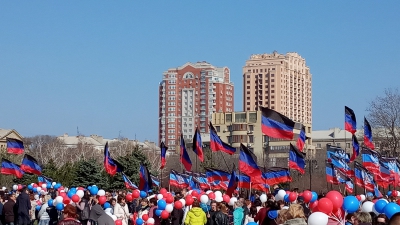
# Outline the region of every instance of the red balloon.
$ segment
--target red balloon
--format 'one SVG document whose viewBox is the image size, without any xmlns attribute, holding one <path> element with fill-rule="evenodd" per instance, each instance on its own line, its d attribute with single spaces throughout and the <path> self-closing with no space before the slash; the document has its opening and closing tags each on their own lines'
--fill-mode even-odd
<svg viewBox="0 0 400 225">
<path fill-rule="evenodd" d="M 64 192 L 60 192 L 59 195 L 60 196 L 62 196 L 64 198 L 68 195 Z"/>
<path fill-rule="evenodd" d="M 72 201 L 76 203 L 80 201 L 80 197 L 79 196 L 75 194 L 76 195 L 73 195 L 71 199 L 72 199 Z"/>
<path fill-rule="evenodd" d="M 149 217 L 148 214 L 143 214 L 142 216 L 142 220 L 146 222 L 147 221 Z"/>
<path fill-rule="evenodd" d="M 337 191 L 329 191 L 325 197 L 332 201 L 333 211 L 335 211 L 340 208 L 342 207 L 343 203 L 343 197 L 341 193 Z"/>
<path fill-rule="evenodd" d="M 33 185 L 34 188 L 37 188 L 38 186 L 35 182 Z M 17 186 L 20 187 L 20 185 Z"/>
<path fill-rule="evenodd" d="M 215 200 L 215 194 L 212 192 L 211 191 L 208 195 L 209 199 L 214 200 Z"/>
<path fill-rule="evenodd" d="M 127 202 L 131 202 L 133 199 L 133 198 L 132 194 L 127 194 L 125 198 Z"/>
<path fill-rule="evenodd" d="M 399 196 L 398 195 L 398 192 L 395 190 L 392 191 L 392 196 L 395 197 Z"/>
<path fill-rule="evenodd" d="M 373 199 L 372 202 L 375 203 L 380 199 Z"/>
<path fill-rule="evenodd" d="M 139 198 L 140 194 L 141 193 L 137 190 L 134 190 L 132 194 L 133 198 L 135 199 Z"/>
<path fill-rule="evenodd" d="M 230 201 L 230 196 L 225 194 L 224 196 L 223 194 L 223 201 L 227 203 L 231 202 Z"/>
<path fill-rule="evenodd" d="M 84 190 L 84 188 L 82 187 L 78 187 L 77 190 Z"/>
<path fill-rule="evenodd" d="M 199 194 L 196 190 L 193 190 L 191 194 L 193 196 L 197 198 Z"/>
<path fill-rule="evenodd" d="M 115 225 L 122 225 L 122 220 L 116 220 L 115 223 Z"/>
<path fill-rule="evenodd" d="M 64 187 L 62 186 L 57 190 L 64 190 Z"/>
<path fill-rule="evenodd" d="M 285 193 L 289 195 L 291 192 L 289 191 L 285 191 L 287 192 Z"/>
<path fill-rule="evenodd" d="M 332 212 L 331 215 L 333 215 L 337 218 L 341 220 L 344 220 L 345 218 L 345 212 L 343 208 L 339 208 L 338 210 Z"/>
<path fill-rule="evenodd" d="M 356 195 L 356 198 L 359 200 L 357 201 L 361 201 L 361 196 L 360 195 Z"/>
<path fill-rule="evenodd" d="M 318 202 L 318 210 L 328 215 L 332 212 L 333 208 L 333 204 L 331 200 L 325 197 L 326 198 L 321 198 Z"/>
<path fill-rule="evenodd" d="M 303 192 L 303 198 L 305 203 L 307 203 L 311 201 L 312 197 L 312 192 L 307 190 Z"/>
<path fill-rule="evenodd" d="M 98 200 L 100 205 L 103 205 L 107 200 L 105 196 L 100 196 Z"/>
<path fill-rule="evenodd" d="M 159 192 L 159 193 L 164 195 L 165 194 L 168 192 L 165 188 L 161 188 Z"/>
<path fill-rule="evenodd" d="M 161 212 L 161 218 L 164 219 L 168 219 L 169 218 L 169 214 L 168 211 L 164 210 Z"/>
<path fill-rule="evenodd" d="M 299 196 L 303 196 L 303 192 L 299 193 L 298 197 Z"/>
<path fill-rule="evenodd" d="M 186 203 L 186 205 L 192 205 L 194 201 L 193 197 L 191 195 L 187 195 L 185 199 Z"/>
<path fill-rule="evenodd" d="M 297 193 L 293 192 L 292 191 L 289 195 L 289 200 L 290 202 L 294 202 L 297 198 Z"/>
<path fill-rule="evenodd" d="M 69 204 L 71 200 L 67 197 L 68 198 L 63 198 L 63 203 L 65 204 Z"/>
<path fill-rule="evenodd" d="M 398 199 L 397 202 L 398 205 L 400 205 L 400 199 Z"/>
<path fill-rule="evenodd" d="M 166 199 L 166 203 L 170 204 L 174 202 L 174 197 L 172 196 L 168 196 Z"/>
<path fill-rule="evenodd" d="M 313 212 L 319 211 L 318 210 L 318 200 L 314 201 L 314 202 L 309 204 L 309 209 Z"/>
<path fill-rule="evenodd" d="M 175 201 L 174 206 L 176 209 L 182 209 L 183 207 L 182 202 L 180 201 Z"/>
</svg>

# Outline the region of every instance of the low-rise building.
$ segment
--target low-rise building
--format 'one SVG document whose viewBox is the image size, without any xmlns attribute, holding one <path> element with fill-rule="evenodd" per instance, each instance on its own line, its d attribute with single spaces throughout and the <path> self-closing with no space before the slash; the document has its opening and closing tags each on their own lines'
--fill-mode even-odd
<svg viewBox="0 0 400 225">
<path fill-rule="evenodd" d="M 23 138 L 16 130 L 12 129 L 0 129 L 0 149 L 1 151 L 5 151 L 7 147 L 7 143 L 6 139 L 9 138 L 17 139 L 18 140 L 22 140 Z"/>
</svg>

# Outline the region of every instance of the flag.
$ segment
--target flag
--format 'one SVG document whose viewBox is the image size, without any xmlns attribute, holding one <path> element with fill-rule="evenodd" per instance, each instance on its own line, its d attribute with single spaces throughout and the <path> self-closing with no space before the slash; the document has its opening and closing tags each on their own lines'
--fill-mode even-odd
<svg viewBox="0 0 400 225">
<path fill-rule="evenodd" d="M 334 165 L 332 163 L 328 162 L 326 162 L 326 180 L 328 183 L 337 184 L 337 180 L 334 178 L 336 177 L 335 174 Z"/>
<path fill-rule="evenodd" d="M 213 183 L 214 183 L 217 181 L 229 181 L 230 179 L 230 174 L 227 172 L 222 170 L 211 168 L 205 168 L 206 172 L 206 176 L 207 180 L 210 184 Z"/>
<path fill-rule="evenodd" d="M 35 158 L 29 155 L 25 154 L 21 165 L 20 167 L 24 172 L 32 174 L 41 175 L 42 171 L 42 169 L 39 165 L 39 164 Z"/>
<path fill-rule="evenodd" d="M 153 186 L 152 181 L 150 174 L 150 173 L 147 167 L 142 164 L 141 164 L 139 172 L 140 183 L 139 184 L 139 189 L 142 191 L 148 192 L 152 187 Z"/>
<path fill-rule="evenodd" d="M 15 139 L 11 138 L 6 138 L 7 146 L 7 153 L 16 154 L 23 154 L 24 152 L 24 146 L 22 141 L 20 140 Z"/>
<path fill-rule="evenodd" d="M 347 164 L 348 163 L 350 162 L 350 158 L 349 154 L 347 154 L 345 150 L 341 148 L 336 146 L 328 145 L 327 152 L 327 157 L 328 159 L 332 157 L 330 156 L 333 155 L 344 160 Z"/>
<path fill-rule="evenodd" d="M 197 156 L 198 156 L 200 161 L 203 162 L 204 160 L 204 158 L 202 146 L 202 142 L 201 135 L 198 129 L 199 128 L 196 128 L 195 133 L 193 139 L 193 150 Z"/>
<path fill-rule="evenodd" d="M 251 188 L 255 190 L 261 191 L 262 192 L 268 193 L 269 191 L 270 186 L 268 184 L 262 183 L 255 183 L 257 184 L 252 184 Z"/>
<path fill-rule="evenodd" d="M 129 189 L 135 190 L 139 188 L 131 181 L 130 180 L 123 172 L 122 175 L 125 185 L 126 188 Z"/>
<path fill-rule="evenodd" d="M 372 136 L 372 130 L 370 125 L 366 118 L 364 116 L 364 145 L 369 148 L 373 150 L 374 150 L 374 145 L 372 141 L 373 141 Z"/>
<path fill-rule="evenodd" d="M 262 121 L 262 132 L 263 134 L 273 138 L 278 138 L 282 139 L 291 140 L 293 139 L 293 131 L 295 123 L 295 122 L 290 119 L 287 117 L 273 110 L 268 108 L 260 107 L 262 114 L 261 123 Z"/>
<path fill-rule="evenodd" d="M 239 164 L 239 170 L 245 174 L 250 176 L 253 177 L 257 177 L 261 176 L 261 172 L 256 162 L 257 162 L 256 157 L 249 149 L 242 144 L 241 145 L 240 149 Z"/>
<path fill-rule="evenodd" d="M 199 184 L 200 188 L 201 189 L 203 190 L 208 189 L 210 188 L 210 184 L 209 186 L 206 176 L 206 174 L 200 173 L 192 173 L 192 179 L 193 179 Z"/>
<path fill-rule="evenodd" d="M 353 177 L 353 172 L 351 168 L 349 166 L 343 159 L 344 158 L 340 158 L 332 154 L 330 158 L 328 158 L 328 162 L 330 162 L 336 167 L 347 174 L 348 176 Z"/>
<path fill-rule="evenodd" d="M 269 185 L 271 185 L 288 182 L 292 181 L 289 170 L 288 168 L 276 167 L 272 167 L 267 169 L 266 170 L 262 175 L 262 176 L 265 180 L 265 183 Z"/>
<path fill-rule="evenodd" d="M 179 188 L 187 188 L 189 184 L 188 183 L 179 173 L 173 170 L 171 170 L 170 173 L 170 180 L 169 184 L 172 186 Z"/>
<path fill-rule="evenodd" d="M 211 122 L 210 122 L 209 126 L 210 132 L 210 149 L 213 151 L 222 151 L 231 155 L 232 155 L 236 152 L 236 148 L 233 147 L 227 144 L 221 140 Z"/>
<path fill-rule="evenodd" d="M 299 136 L 297 140 L 297 147 L 300 151 L 304 151 L 303 150 L 305 143 L 306 140 L 305 127 L 303 124 L 299 135 Z"/>
<path fill-rule="evenodd" d="M 239 180 L 238 183 L 238 187 L 243 188 L 250 189 L 250 177 L 244 174 L 239 174 L 238 176 Z"/>
<path fill-rule="evenodd" d="M 166 163 L 166 153 L 168 149 L 167 145 L 166 147 L 164 143 L 165 142 L 161 142 L 160 148 L 161 152 L 161 164 L 160 169 L 163 169 L 165 167 Z"/>
<path fill-rule="evenodd" d="M 353 151 L 352 155 L 350 159 L 350 162 L 352 162 L 356 159 L 359 154 L 359 145 L 356 135 L 353 134 L 352 137 L 352 147 Z"/>
<path fill-rule="evenodd" d="M 363 166 L 367 169 L 373 173 L 380 173 L 380 166 L 379 162 L 380 154 L 377 152 L 368 148 L 363 147 L 362 150 L 362 156 Z"/>
<path fill-rule="evenodd" d="M 104 149 L 104 167 L 107 173 L 113 176 L 118 172 L 122 172 L 123 170 L 123 166 L 115 160 L 111 158 L 108 147 L 108 142 L 107 142 Z"/>
<path fill-rule="evenodd" d="M 230 196 L 233 194 L 237 187 L 238 183 L 238 179 L 236 175 L 235 169 L 233 169 L 231 175 L 230 174 L 230 179 L 227 189 L 226 194 Z"/>
<path fill-rule="evenodd" d="M 160 185 L 160 180 L 156 177 L 152 175 L 151 176 L 153 186 L 159 187 Z"/>
<path fill-rule="evenodd" d="M 357 162 L 355 162 L 355 180 L 357 185 L 366 189 L 370 191 L 374 191 L 375 185 L 374 181 L 373 176 L 367 169 Z"/>
<path fill-rule="evenodd" d="M 347 192 L 349 193 L 353 193 L 354 187 L 354 185 L 351 179 L 349 181 L 348 179 L 345 183 L 345 187 Z"/>
<path fill-rule="evenodd" d="M 186 170 L 190 171 L 191 169 L 192 164 L 190 158 L 186 149 L 185 140 L 184 142 L 183 134 L 181 134 L 180 147 L 181 152 L 180 155 L 180 159 Z"/>
<path fill-rule="evenodd" d="M 1 174 L 9 175 L 13 175 L 17 177 L 18 178 L 22 178 L 24 174 L 24 171 L 22 171 L 19 165 L 15 164 L 10 161 L 3 158 L 2 160 L 1 169 Z"/>
<path fill-rule="evenodd" d="M 384 165 L 387 169 L 389 171 L 390 177 L 390 183 L 396 187 L 399 183 L 399 169 L 396 162 L 396 158 L 385 157 L 381 157 L 379 161 L 381 165 Z"/>
<path fill-rule="evenodd" d="M 356 132 L 356 118 L 355 114 L 353 110 L 346 106 L 345 107 L 345 130 L 353 134 Z"/>
<path fill-rule="evenodd" d="M 289 160 L 289 168 L 296 170 L 297 170 L 302 174 L 306 173 L 305 172 L 304 170 L 305 168 L 305 153 L 300 152 L 297 148 L 290 143 Z"/>
<path fill-rule="evenodd" d="M 38 182 L 40 182 L 44 183 L 49 184 L 51 185 L 53 181 L 54 180 L 50 178 L 43 175 L 39 175 L 41 176 L 38 176 Z"/>
</svg>

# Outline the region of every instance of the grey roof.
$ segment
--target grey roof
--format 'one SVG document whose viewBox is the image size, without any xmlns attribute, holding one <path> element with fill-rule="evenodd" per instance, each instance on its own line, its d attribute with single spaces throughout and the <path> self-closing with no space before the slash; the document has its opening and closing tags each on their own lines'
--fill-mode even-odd
<svg viewBox="0 0 400 225">
<path fill-rule="evenodd" d="M 328 130 L 322 130 L 312 131 L 312 137 L 313 141 L 322 140 L 326 140 L 343 139 L 351 139 L 352 135 L 350 132 L 343 130 L 345 129 L 336 128 L 332 128 Z M 359 130 L 357 130 L 356 134 L 358 138 L 363 134 L 363 132 L 360 128 Z"/>
</svg>

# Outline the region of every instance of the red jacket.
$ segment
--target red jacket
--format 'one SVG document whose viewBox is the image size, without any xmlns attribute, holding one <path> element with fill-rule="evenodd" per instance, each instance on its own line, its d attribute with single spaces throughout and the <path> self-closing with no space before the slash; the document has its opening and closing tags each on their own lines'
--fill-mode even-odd
<svg viewBox="0 0 400 225">
<path fill-rule="evenodd" d="M 254 219 L 255 222 L 259 222 L 257 223 L 261 225 L 262 223 L 263 225 L 263 220 L 266 218 L 269 208 L 264 207 L 262 208 L 261 208 L 257 214 Z"/>
<path fill-rule="evenodd" d="M 82 225 L 78 220 L 71 218 L 66 218 L 64 219 L 60 221 L 59 221 L 57 225 Z"/>
</svg>

